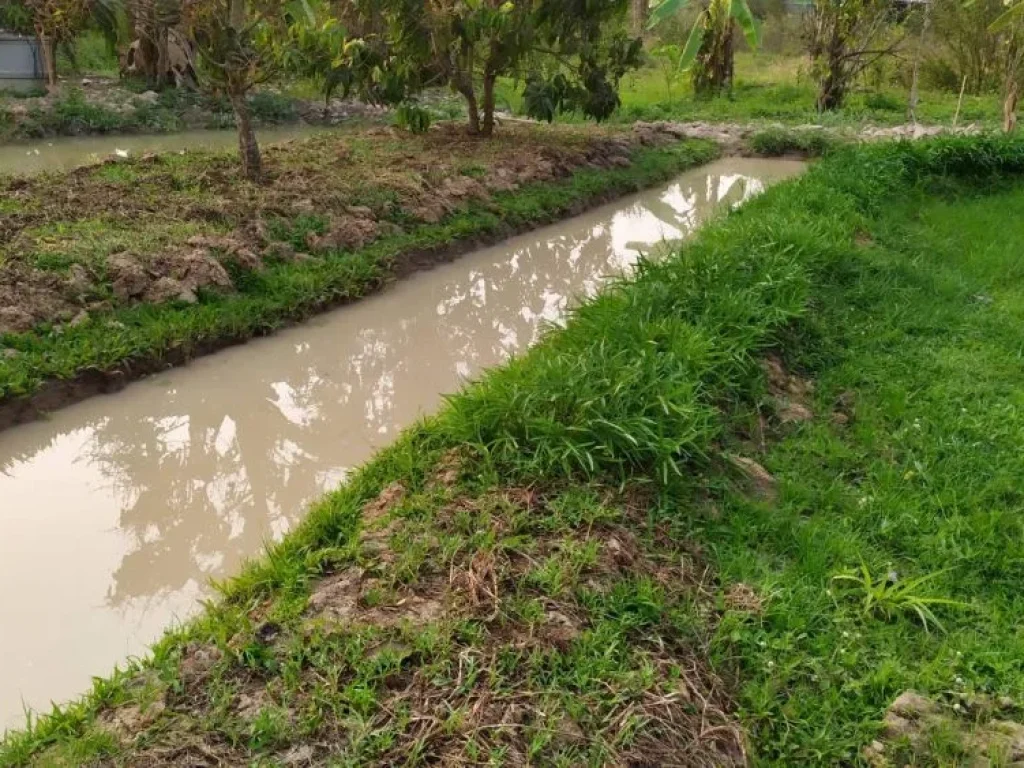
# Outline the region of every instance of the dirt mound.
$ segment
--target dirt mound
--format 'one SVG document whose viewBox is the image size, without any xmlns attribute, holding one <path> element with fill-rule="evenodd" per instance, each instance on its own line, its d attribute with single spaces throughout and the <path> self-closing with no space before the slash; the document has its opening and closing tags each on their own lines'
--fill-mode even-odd
<svg viewBox="0 0 1024 768">
<path fill-rule="evenodd" d="M 596 617 L 566 589 L 536 586 L 540 564 L 570 563 L 582 552 L 592 552 L 574 575 L 594 595 L 610 595 L 623 580 L 649 579 L 680 599 L 689 581 L 678 570 L 678 555 L 655 556 L 626 522 L 554 531 L 541 522 L 550 511 L 545 500 L 532 489 L 507 489 L 480 499 L 457 497 L 428 525 L 406 516 L 416 506 L 401 485 L 390 485 L 365 507 L 362 563 L 322 580 L 310 597 L 306 615 L 313 621 L 339 622 L 347 628 L 367 626 L 405 629 L 457 626 L 466 621 L 476 622 L 482 632 L 471 645 L 451 649 L 461 667 L 474 658 L 482 663 L 510 654 L 572 653 L 596 626 Z M 606 715 L 607 729 L 599 734 L 590 723 L 571 713 L 551 692 L 535 691 L 527 670 L 505 672 L 502 695 L 492 685 L 494 671 L 478 676 L 476 683 L 438 680 L 434 671 L 439 661 L 409 670 L 382 700 L 375 728 L 394 728 L 391 712 L 406 712 L 404 727 L 384 762 L 399 761 L 415 743 L 440 764 L 454 764 L 466 759 L 467 739 L 486 751 L 501 750 L 513 765 L 529 764 L 531 734 L 545 733 L 546 754 L 605 748 L 616 764 L 743 766 L 746 760 L 742 734 L 726 712 L 728 705 L 702 659 L 658 636 L 661 630 L 655 629 L 634 639 L 658 683 L 637 698 L 619 700 Z M 473 541 L 499 541 L 513 533 L 532 542 L 522 553 L 488 545 L 458 548 L 450 555 L 442 555 L 443 542 L 468 534 Z M 430 487 L 446 489 L 462 461 L 452 453 L 443 456 Z M 729 591 L 736 610 L 760 611 L 761 601 L 748 588 Z M 440 711 L 466 713 L 456 729 L 425 727 Z M 410 544 L 418 550 L 418 573 L 410 583 L 399 577 Z M 633 718 L 647 723 L 635 740 L 622 741 L 620 730 Z M 541 609 L 528 621 L 518 618 L 516 606 L 533 599 Z M 669 669 L 686 669 L 683 678 L 668 682 Z M 549 697 L 541 707 L 535 696 Z M 698 714 L 692 703 L 702 702 Z"/>
<path fill-rule="evenodd" d="M 0 271 L 0 334 L 21 332 L 29 330 L 38 323 L 71 319 L 80 309 L 74 298 L 73 291 L 61 276 L 55 273 L 30 270 L 18 265 L 5 265 Z"/>
<path fill-rule="evenodd" d="M 108 260 L 108 273 L 116 296 L 123 301 L 135 299 L 155 303 L 177 300 L 195 302 L 197 290 L 214 288 L 229 290 L 234 286 L 224 266 L 206 249 L 201 247 L 188 250 L 180 250 L 161 253 L 146 261 L 128 254 L 120 254 Z"/>
<path fill-rule="evenodd" d="M 379 233 L 379 227 L 375 219 L 347 215 L 343 215 L 332 218 L 328 231 L 323 235 L 309 234 L 305 240 L 310 252 L 316 254 L 341 251 L 351 251 L 362 247 L 376 239 Z"/>
</svg>

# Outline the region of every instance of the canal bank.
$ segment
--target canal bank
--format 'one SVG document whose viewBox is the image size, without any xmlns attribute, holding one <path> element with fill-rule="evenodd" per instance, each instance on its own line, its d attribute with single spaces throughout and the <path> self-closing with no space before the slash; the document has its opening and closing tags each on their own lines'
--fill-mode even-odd
<svg viewBox="0 0 1024 768">
<path fill-rule="evenodd" d="M 10 665 L 1 671 L 0 710 L 6 725 L 15 726 L 24 702 L 39 711 L 84 689 L 90 678 L 145 650 L 165 627 L 192 614 L 199 599 L 210 596 L 208 581 L 233 576 L 245 559 L 258 556 L 264 542 L 276 540 L 295 525 L 310 502 L 332 488 L 465 381 L 531 347 L 549 324 L 559 324 L 576 300 L 593 295 L 606 280 L 629 273 L 639 256 L 687 235 L 710 214 L 746 200 L 771 183 L 798 173 L 799 162 L 730 159 L 689 171 L 671 183 L 482 250 L 394 285 L 379 295 L 297 326 L 150 378 L 113 395 L 92 399 L 0 435 L 0 584 L 0 613 L 21 630 L 2 635 L 0 654 Z M 70 624 L 78 628 L 72 637 L 59 629 Z"/>
<path fill-rule="evenodd" d="M 479 142 L 450 125 L 419 137 L 383 131 L 317 137 L 267 150 L 268 179 L 257 187 L 238 178 L 237 160 L 228 154 L 159 155 L 80 169 L 64 176 L 21 177 L 0 181 L 4 209 L 0 282 L 0 428 L 31 419 L 98 393 L 115 391 L 134 379 L 260 335 L 374 292 L 390 280 L 447 261 L 475 249 L 660 182 L 718 154 L 710 142 L 678 141 L 669 127 L 622 133 L 516 124 L 500 142 Z"/>
</svg>

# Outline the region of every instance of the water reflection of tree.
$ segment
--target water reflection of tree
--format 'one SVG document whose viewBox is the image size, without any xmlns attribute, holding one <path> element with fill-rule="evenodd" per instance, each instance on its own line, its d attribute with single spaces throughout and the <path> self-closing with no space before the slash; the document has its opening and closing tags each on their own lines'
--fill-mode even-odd
<svg viewBox="0 0 1024 768">
<path fill-rule="evenodd" d="M 396 403 L 418 402 L 425 392 L 456 389 L 457 378 L 501 360 L 535 340 L 542 326 L 563 314 L 565 305 L 603 277 L 620 272 L 634 257 L 611 248 L 613 223 L 606 214 L 581 217 L 556 237 L 529 238 L 511 255 L 497 248 L 493 257 L 432 290 L 412 291 L 398 313 L 372 325 L 332 334 L 311 329 L 290 357 L 267 357 L 238 375 L 219 368 L 218 378 L 204 378 L 202 395 L 172 389 L 159 397 L 134 398 L 93 425 L 88 458 L 109 480 L 123 504 L 119 525 L 132 544 L 113 578 L 108 599 L 112 603 L 176 592 L 192 581 L 224 576 L 237 569 L 238 560 L 258 552 L 263 541 L 295 523 L 307 500 L 318 494 L 343 468 L 364 459 L 395 430 Z M 695 226 L 697 217 L 723 198 L 731 202 L 745 196 L 745 180 L 739 177 L 706 177 L 621 212 L 615 222 L 646 214 L 683 233 Z M 45 446 L 39 445 L 6 463 L 29 458 Z"/>
</svg>

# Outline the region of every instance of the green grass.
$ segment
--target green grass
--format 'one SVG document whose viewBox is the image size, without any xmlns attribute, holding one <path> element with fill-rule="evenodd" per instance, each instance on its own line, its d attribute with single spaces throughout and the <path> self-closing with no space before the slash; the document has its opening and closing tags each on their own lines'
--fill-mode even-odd
<svg viewBox="0 0 1024 768">
<path fill-rule="evenodd" d="M 63 49 L 58 52 L 58 72 L 63 75 L 78 75 L 112 77 L 117 77 L 119 73 L 119 63 L 117 55 L 102 34 L 96 30 L 87 30 L 75 38 L 73 44 L 74 61 L 68 57 L 67 52 Z"/>
<path fill-rule="evenodd" d="M 6 345 L 21 352 L 16 358 L 0 360 L 0 399 L 32 394 L 49 379 L 68 379 L 88 370 L 110 370 L 124 364 L 157 359 L 170 351 L 189 351 L 216 340 L 245 338 L 270 332 L 281 325 L 306 316 L 325 305 L 359 297 L 378 289 L 391 274 L 392 263 L 404 252 L 439 250 L 460 239 L 489 235 L 552 221 L 575 205 L 610 194 L 630 192 L 657 183 L 686 168 L 713 158 L 718 150 L 709 142 L 688 142 L 663 148 L 638 150 L 631 167 L 606 170 L 584 169 L 561 181 L 527 185 L 512 193 L 499 193 L 486 202 L 474 201 L 436 224 L 415 224 L 397 234 L 386 236 L 355 252 L 339 252 L 299 263 L 272 263 L 260 272 L 241 275 L 237 294 L 206 294 L 192 307 L 139 305 L 97 315 L 91 323 L 57 330 L 44 325 L 33 332 L 6 336 Z M 61 270 L 76 262 L 91 266 L 112 249 L 129 245 L 137 249 L 156 248 L 191 234 L 193 223 L 146 228 L 144 242 L 123 227 L 113 228 L 100 218 L 50 225 L 36 232 L 49 244 L 36 257 L 36 268 Z M 324 221 L 312 215 L 291 221 L 291 232 L 278 231 L 304 246 L 305 234 L 323 228 Z M 99 170 L 119 185 L 130 171 L 113 165 Z M 389 201 L 352 199 L 351 204 L 384 205 Z M 285 225 L 271 221 L 271 230 Z"/>
<path fill-rule="evenodd" d="M 980 703 L 1000 693 L 1017 699 L 997 717 L 1020 720 L 1024 687 L 1021 580 L 1024 555 L 1018 456 L 1024 429 L 1020 323 L 1024 306 L 1024 278 L 1015 246 L 1024 235 L 1024 142 L 987 138 L 837 149 L 800 180 L 781 185 L 705 229 L 677 253 L 604 292 L 525 356 L 487 374 L 315 505 L 299 528 L 236 579 L 197 621 L 158 643 L 150 660 L 97 683 L 91 696 L 2 741 L 0 765 L 204 759 L 270 765 L 302 755 L 331 765 L 428 764 L 448 759 L 491 764 L 588 765 L 645 761 L 663 765 L 686 755 L 717 765 L 736 763 L 736 726 L 742 726 L 758 765 L 856 765 L 896 694 L 911 687 L 965 712 L 931 728 L 920 743 L 890 746 L 894 765 L 969 765 L 971 747 L 962 734 L 995 716 Z M 808 403 L 817 417 L 799 424 L 781 424 L 760 364 L 769 353 L 815 384 Z M 753 494 L 728 457 L 756 458 L 776 477 L 777 493 Z"/>
<path fill-rule="evenodd" d="M 761 623 L 720 631 L 716 648 L 721 659 L 739 659 L 744 680 L 742 711 L 767 762 L 782 764 L 833 764 L 850 760 L 875 736 L 880 711 L 901 691 L 911 688 L 931 694 L 1020 697 L 1024 691 L 1024 642 L 1018 621 L 1024 606 L 1019 587 L 1024 567 L 1024 500 L 1019 481 L 1019 447 L 1024 436 L 1020 322 L 1024 308 L 1024 278 L 1016 244 L 1024 234 L 1024 187 L 996 185 L 994 189 L 956 190 L 938 199 L 916 192 L 877 211 L 869 230 L 873 238 L 819 293 L 813 327 L 815 342 L 794 348 L 794 363 L 818 374 L 818 411 L 826 416 L 842 392 L 855 393 L 852 422 L 838 429 L 824 418 L 784 438 L 769 454 L 766 467 L 782 480 L 780 504 L 770 509 L 731 496 L 718 523 L 702 523 L 700 537 L 714 545 L 725 577 L 757 584 L 771 598 Z M 974 764 L 917 756 L 919 765 Z M 872 575 L 850 582 L 835 577 L 864 568 Z M 886 584 L 889 571 L 897 573 L 897 582 Z"/>
</svg>

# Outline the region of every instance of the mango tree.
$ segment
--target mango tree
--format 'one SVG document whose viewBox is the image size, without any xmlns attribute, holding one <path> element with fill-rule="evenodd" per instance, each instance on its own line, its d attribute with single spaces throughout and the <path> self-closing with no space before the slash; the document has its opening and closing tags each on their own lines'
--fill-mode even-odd
<svg viewBox="0 0 1024 768">
<path fill-rule="evenodd" d="M 367 103 L 382 105 L 395 105 L 405 100 L 409 89 L 387 47 L 372 28 L 360 28 L 358 19 L 342 14 L 326 0 L 293 0 L 285 5 L 281 25 L 266 28 L 277 37 L 267 38 L 265 45 L 273 49 L 281 69 L 292 75 L 307 78 L 319 88 L 327 102 L 339 91 L 344 98 L 354 94 Z M 349 32 L 353 26 L 359 35 Z"/>
<path fill-rule="evenodd" d="M 757 24 L 747 0 L 710 0 L 699 11 L 691 29 L 679 60 L 681 70 L 690 70 L 695 93 L 699 96 L 717 96 L 732 89 L 734 74 L 734 36 L 737 26 L 752 50 L 759 46 L 759 34 Z M 690 0 L 662 0 L 651 13 L 649 26 L 653 28 L 670 18 L 674 17 L 690 6 Z"/>
<path fill-rule="evenodd" d="M 252 88 L 269 77 L 273 70 L 273 57 L 261 43 L 261 29 L 268 21 L 268 13 L 280 10 L 263 6 L 255 0 L 186 0 L 182 5 L 182 22 L 190 39 L 195 42 L 205 78 L 224 92 L 231 104 L 236 123 L 243 174 L 250 181 L 259 181 L 262 176 L 262 160 L 247 98 Z"/>
<path fill-rule="evenodd" d="M 491 136 L 495 125 L 496 89 L 499 78 L 507 77 L 526 82 L 526 108 L 532 116 L 551 120 L 557 111 L 576 110 L 598 120 L 606 118 L 618 107 L 617 83 L 629 68 L 639 65 L 640 41 L 609 30 L 612 21 L 625 16 L 630 0 L 394 0 L 351 0 L 363 18 L 381 26 L 380 38 L 387 48 L 387 75 L 382 78 L 402 85 L 408 96 L 431 86 L 446 85 L 463 97 L 467 106 L 470 134 Z"/>
</svg>

